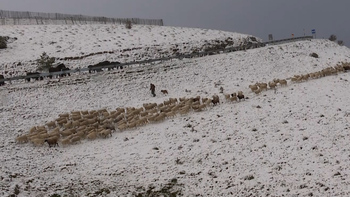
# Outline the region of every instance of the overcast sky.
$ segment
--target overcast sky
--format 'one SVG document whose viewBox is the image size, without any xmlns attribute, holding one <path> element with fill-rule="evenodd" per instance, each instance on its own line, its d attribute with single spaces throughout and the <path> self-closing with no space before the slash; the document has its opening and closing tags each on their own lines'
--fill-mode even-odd
<svg viewBox="0 0 350 197">
<path fill-rule="evenodd" d="M 216 29 L 249 34 L 262 38 L 265 42 L 268 38 L 268 34 L 273 34 L 274 39 L 279 39 L 291 37 L 292 33 L 296 36 L 311 35 L 311 29 L 316 29 L 316 38 L 329 38 L 330 34 L 335 34 L 339 40 L 343 40 L 346 46 L 350 46 L 350 0 L 0 0 L 0 9 L 4 10 L 23 11 L 46 12 L 89 15 L 122 18 L 140 18 L 163 19 L 166 26 L 173 26 L 194 27 L 212 29 Z"/>
</svg>

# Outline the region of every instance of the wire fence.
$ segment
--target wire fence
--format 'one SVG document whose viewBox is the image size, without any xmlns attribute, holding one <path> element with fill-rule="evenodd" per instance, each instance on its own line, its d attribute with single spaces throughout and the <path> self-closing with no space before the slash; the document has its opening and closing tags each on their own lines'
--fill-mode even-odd
<svg viewBox="0 0 350 197">
<path fill-rule="evenodd" d="M 0 83 L 4 83 L 6 81 L 11 81 L 24 79 L 37 78 L 37 79 L 45 77 L 61 75 L 79 72 L 85 72 L 95 70 L 107 69 L 120 68 L 127 66 L 133 65 L 137 65 L 150 64 L 150 63 L 167 61 L 174 59 L 194 58 L 223 53 L 227 53 L 232 52 L 239 51 L 256 48 L 264 47 L 268 45 L 276 44 L 280 44 L 288 42 L 292 42 L 305 40 L 309 40 L 313 39 L 313 36 L 305 36 L 301 37 L 297 37 L 285 39 L 270 41 L 265 42 L 261 43 L 256 43 L 239 46 L 222 49 L 211 50 L 203 52 L 185 54 L 169 57 L 139 61 L 123 63 L 112 63 L 108 65 L 101 66 L 97 66 L 92 68 L 83 68 L 56 72 L 46 73 L 35 74 L 27 76 L 16 76 L 16 77 L 0 79 Z"/>
<path fill-rule="evenodd" d="M 163 26 L 163 19 L 151 19 L 129 18 L 113 18 L 92 16 L 80 15 L 76 15 L 56 13 L 29 12 L 19 11 L 14 11 L 0 10 L 0 25 L 31 25 L 54 24 L 90 24 L 94 23 L 103 24 L 124 24 L 129 21 L 133 24 L 148 25 L 152 25 Z"/>
</svg>

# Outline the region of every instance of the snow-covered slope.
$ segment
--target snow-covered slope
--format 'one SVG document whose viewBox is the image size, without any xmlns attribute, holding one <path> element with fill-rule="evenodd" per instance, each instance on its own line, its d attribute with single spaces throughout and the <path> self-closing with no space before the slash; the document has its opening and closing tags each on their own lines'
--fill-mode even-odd
<svg viewBox="0 0 350 197">
<path fill-rule="evenodd" d="M 350 134 L 349 73 L 341 73 L 300 83 L 294 83 L 288 80 L 288 85 L 256 95 L 249 90 L 248 85 L 257 82 L 268 82 L 275 78 L 283 79 L 296 75 L 314 72 L 350 59 L 350 50 L 327 40 L 311 40 L 207 57 L 166 62 L 161 64 L 130 68 L 93 75 L 75 75 L 52 84 L 47 80 L 36 82 L 8 85 L 0 87 L 1 98 L 0 159 L 0 195 L 4 196 L 19 192 L 19 196 L 48 196 L 54 194 L 73 196 L 134 196 L 154 187 L 153 191 L 159 191 L 171 182 L 173 192 L 178 191 L 184 196 L 290 196 L 298 194 L 302 196 L 349 196 L 350 192 L 348 178 L 350 174 L 349 146 Z M 222 102 L 201 112 L 191 112 L 186 115 L 169 118 L 164 121 L 121 132 L 116 130 L 111 138 L 92 141 L 83 140 L 82 143 L 65 147 L 50 148 L 46 145 L 42 147 L 35 147 L 30 144 L 15 144 L 15 136 L 28 132 L 31 127 L 53 120 L 61 113 L 80 110 L 89 110 L 105 108 L 112 110 L 118 107 L 141 107 L 143 103 L 160 103 L 169 98 L 192 97 L 211 97 L 215 94 L 219 95 Z M 249 98 L 244 101 L 228 103 L 220 92 L 221 86 L 226 94 L 241 91 Z M 156 97 L 152 97 L 148 87 L 150 83 L 156 84 Z M 168 90 L 169 95 L 162 95 L 161 88 Z M 319 58 L 310 57 L 310 53 L 317 53 Z"/>
<path fill-rule="evenodd" d="M 130 29 L 126 29 L 124 25 L 112 25 L 35 25 L 1 26 L 0 31 L 0 35 L 18 39 L 8 44 L 7 50 L 0 50 L 0 70 L 7 71 L 5 74 L 14 75 L 22 74 L 26 71 L 33 71 L 37 68 L 35 60 L 39 58 L 44 51 L 51 57 L 55 57 L 57 63 L 65 63 L 70 69 L 81 68 L 107 60 L 112 61 L 127 62 L 173 56 L 184 53 L 188 53 L 198 51 L 203 51 L 207 48 L 223 44 L 225 46 L 238 46 L 243 43 L 249 41 L 252 36 L 238 33 L 204 29 L 160 26 L 140 25 L 135 25 Z"/>
</svg>

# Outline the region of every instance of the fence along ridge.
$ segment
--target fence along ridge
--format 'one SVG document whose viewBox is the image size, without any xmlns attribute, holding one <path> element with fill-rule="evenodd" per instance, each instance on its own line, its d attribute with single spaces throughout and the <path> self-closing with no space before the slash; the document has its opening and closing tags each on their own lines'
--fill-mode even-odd
<svg viewBox="0 0 350 197">
<path fill-rule="evenodd" d="M 140 64 L 144 64 L 156 62 L 161 61 L 166 61 L 174 59 L 178 59 L 198 57 L 204 56 L 208 55 L 212 53 L 219 53 L 221 52 L 226 53 L 245 50 L 251 48 L 248 48 L 253 46 L 244 45 L 242 46 L 238 46 L 221 49 L 212 50 L 203 52 L 186 54 L 182 55 L 161 58 L 155 59 L 143 60 L 139 61 L 122 63 L 118 64 L 110 64 L 110 65 L 95 67 L 91 69 L 95 69 L 114 68 Z M 27 76 L 18 76 L 10 78 L 0 79 L 0 82 L 10 81 L 24 79 L 39 77 L 46 77 L 52 75 L 56 75 L 72 73 L 81 72 L 85 72 L 90 70 L 90 68 L 86 67 L 84 68 L 80 68 L 63 71 L 53 72 L 49 73 L 45 73 L 35 74 Z M 278 40 L 264 42 L 252 48 L 258 48 L 266 46 L 268 44 L 272 44 L 285 43 L 289 42 L 306 40 L 313 39 L 313 36 L 304 36 L 300 37 L 297 37 Z"/>
<path fill-rule="evenodd" d="M 74 23 L 73 21 L 77 22 L 93 22 L 104 23 L 123 24 L 127 22 L 125 21 L 130 21 L 134 24 L 152 25 L 163 26 L 163 19 L 152 19 L 130 18 L 113 18 L 98 16 L 76 15 L 72 14 L 52 13 L 36 12 L 20 11 L 16 11 L 0 10 L 0 20 L 3 20 L 0 24 L 6 25 L 6 19 L 13 19 L 13 23 L 18 24 L 20 19 L 31 19 L 36 20 L 36 24 L 43 24 L 43 20 L 59 21 L 62 20 L 67 22 L 67 20 Z"/>
</svg>

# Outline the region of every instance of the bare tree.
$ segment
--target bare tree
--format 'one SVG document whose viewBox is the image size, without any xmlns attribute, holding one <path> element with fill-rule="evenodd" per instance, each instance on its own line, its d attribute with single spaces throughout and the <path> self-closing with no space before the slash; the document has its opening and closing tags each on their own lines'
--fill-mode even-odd
<svg viewBox="0 0 350 197">
<path fill-rule="evenodd" d="M 127 20 L 125 26 L 127 29 L 131 29 L 132 27 L 132 22 L 129 20 Z"/>
<path fill-rule="evenodd" d="M 333 34 L 329 37 L 330 42 L 331 41 L 336 41 L 337 40 L 337 36 Z"/>
<path fill-rule="evenodd" d="M 4 49 L 7 48 L 7 38 L 5 37 L 0 36 L 0 49 Z"/>
<path fill-rule="evenodd" d="M 338 40 L 338 44 L 341 46 L 344 46 L 344 44 L 343 40 Z"/>
</svg>

